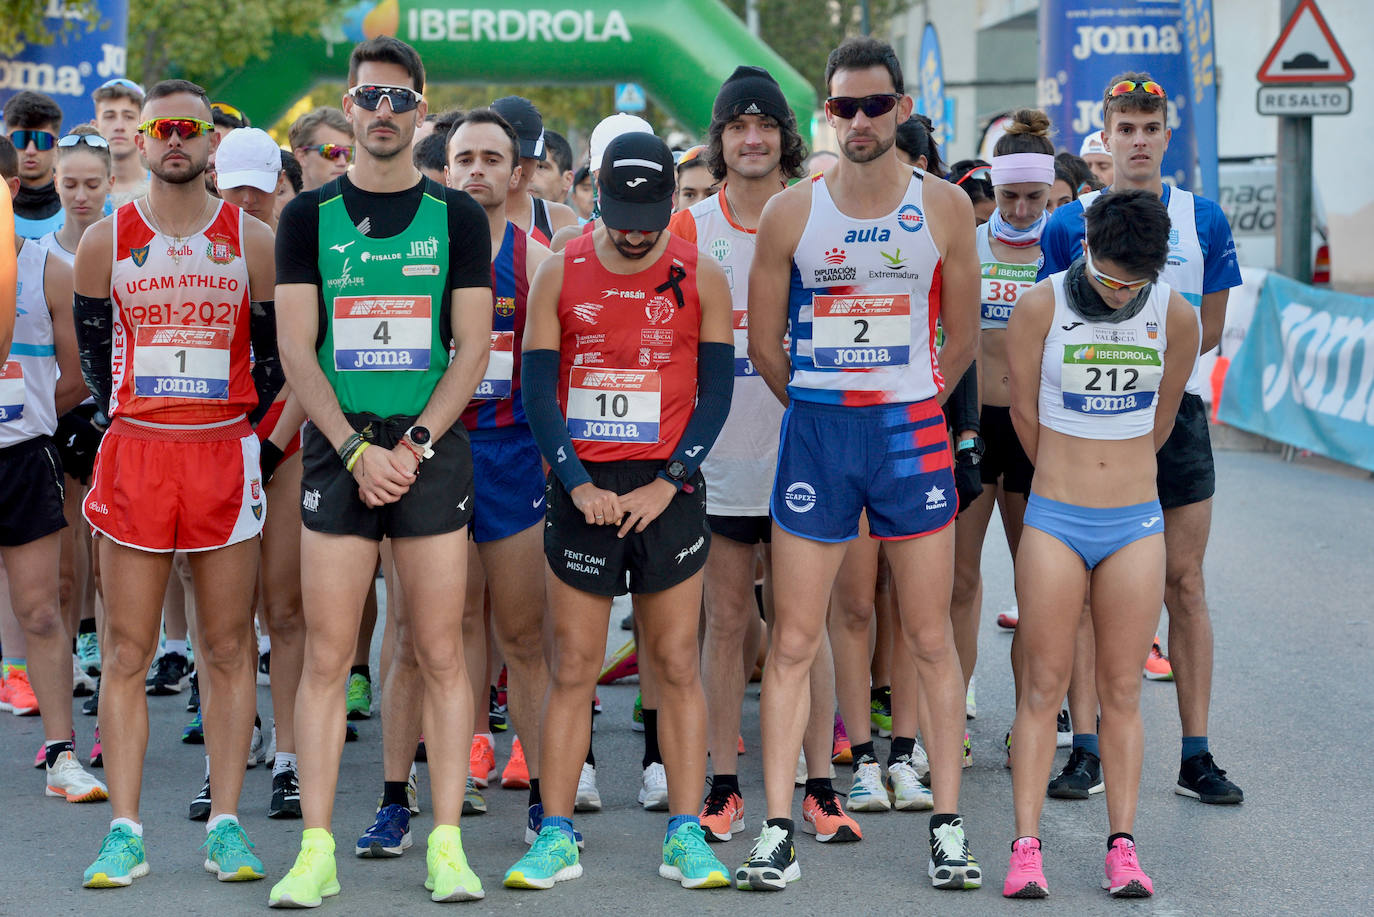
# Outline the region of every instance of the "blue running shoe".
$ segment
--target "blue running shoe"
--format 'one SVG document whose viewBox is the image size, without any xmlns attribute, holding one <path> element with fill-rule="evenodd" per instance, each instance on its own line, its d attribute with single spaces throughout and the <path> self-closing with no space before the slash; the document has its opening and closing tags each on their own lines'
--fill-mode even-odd
<svg viewBox="0 0 1374 917">
<path fill-rule="evenodd" d="M 410 828 L 410 813 L 407 806 L 394 804 L 383 807 L 377 814 L 374 823 L 358 840 L 355 849 L 357 857 L 374 858 L 399 857 L 412 843 Z"/>
<path fill-rule="evenodd" d="M 133 880 L 147 875 L 150 870 L 146 857 L 143 839 L 126 826 L 121 825 L 112 828 L 105 837 L 96 860 L 84 871 L 83 886 L 87 888 L 129 887 Z"/>
<path fill-rule="evenodd" d="M 665 840 L 663 847 L 663 861 L 659 868 L 660 876 L 680 883 L 684 888 L 693 889 L 727 887 L 731 884 L 728 870 L 708 847 L 703 829 L 698 824 L 688 823 L 681 826 Z"/>
<path fill-rule="evenodd" d="M 525 834 L 525 841 L 527 845 L 533 845 L 538 838 L 542 828 L 543 813 L 542 804 L 535 804 L 529 807 L 527 823 Z M 585 850 L 585 839 L 580 831 L 574 828 L 575 843 L 579 850 Z"/>
<path fill-rule="evenodd" d="M 208 833 L 207 838 L 201 848 L 207 852 L 204 867 L 207 872 L 215 873 L 220 882 L 247 881 L 264 878 L 265 872 L 262 862 L 252 851 L 254 845 L 236 820 L 226 818 Z"/>
<path fill-rule="evenodd" d="M 508 888 L 545 889 L 552 888 L 556 882 L 579 878 L 582 874 L 577 847 L 560 828 L 550 826 L 541 830 L 529 851 L 506 872 L 503 883 Z"/>
<path fill-rule="evenodd" d="M 201 711 L 197 710 L 192 721 L 185 726 L 182 733 L 181 740 L 184 744 L 200 745 L 204 744 L 204 731 Z"/>
</svg>

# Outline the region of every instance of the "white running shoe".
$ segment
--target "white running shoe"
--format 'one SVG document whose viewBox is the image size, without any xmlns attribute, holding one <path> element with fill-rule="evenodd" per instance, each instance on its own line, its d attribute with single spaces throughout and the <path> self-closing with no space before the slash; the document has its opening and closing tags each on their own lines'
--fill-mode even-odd
<svg viewBox="0 0 1374 917">
<path fill-rule="evenodd" d="M 73 697 L 88 697 L 94 694 L 96 689 L 96 680 L 83 669 L 77 655 L 73 653 Z"/>
<path fill-rule="evenodd" d="M 268 760 L 266 740 L 260 726 L 255 724 L 253 731 L 246 767 L 251 768 L 264 763 Z"/>
<path fill-rule="evenodd" d="M 970 676 L 969 683 L 966 695 L 966 719 L 970 720 L 975 719 L 977 714 L 976 693 L 976 676 Z"/>
<path fill-rule="evenodd" d="M 922 785 L 910 755 L 902 755 L 888 768 L 887 781 L 888 790 L 894 808 L 901 811 L 932 810 L 934 805 L 932 791 Z"/>
<path fill-rule="evenodd" d="M 888 811 L 891 807 L 887 791 L 884 786 L 881 766 L 871 757 L 866 756 L 855 763 L 853 782 L 848 798 L 848 811 L 874 812 Z"/>
<path fill-rule="evenodd" d="M 927 754 L 919 738 L 915 742 L 911 758 L 911 764 L 920 782 L 925 786 L 930 787 L 930 766 Z"/>
<path fill-rule="evenodd" d="M 638 794 L 638 800 L 644 809 L 652 811 L 662 811 L 668 809 L 668 788 L 665 768 L 663 764 L 655 762 L 643 769 L 642 784 Z"/>
<path fill-rule="evenodd" d="M 574 809 L 579 812 L 590 811 L 601 811 L 602 804 L 596 782 L 596 772 L 593 766 L 584 762 L 579 777 Z"/>
<path fill-rule="evenodd" d="M 70 803 L 96 802 L 105 800 L 109 797 L 106 785 L 85 771 L 77 760 L 73 752 L 66 751 L 61 753 L 53 766 L 46 768 L 46 784 L 45 795 L 52 797 L 63 797 Z"/>
</svg>

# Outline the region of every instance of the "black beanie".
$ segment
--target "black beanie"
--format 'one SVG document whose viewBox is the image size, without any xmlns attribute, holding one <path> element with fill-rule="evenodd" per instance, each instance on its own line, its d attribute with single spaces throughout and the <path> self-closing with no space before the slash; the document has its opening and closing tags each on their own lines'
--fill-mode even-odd
<svg viewBox="0 0 1374 917">
<path fill-rule="evenodd" d="M 738 67 L 722 85 L 713 105 L 713 120 L 726 121 L 744 114 L 759 114 L 771 117 L 780 124 L 787 123 L 792 120 L 792 113 L 777 81 L 762 67 L 743 65 Z"/>
</svg>

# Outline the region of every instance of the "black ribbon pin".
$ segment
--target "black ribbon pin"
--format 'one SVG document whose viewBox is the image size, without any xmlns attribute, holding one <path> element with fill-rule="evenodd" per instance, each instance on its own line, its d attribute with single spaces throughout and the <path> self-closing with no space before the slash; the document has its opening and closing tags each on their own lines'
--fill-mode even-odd
<svg viewBox="0 0 1374 917">
<path fill-rule="evenodd" d="M 685 298 L 680 283 L 687 278 L 687 273 L 683 267 L 677 264 L 671 264 L 669 268 L 668 280 L 655 288 L 655 293 L 662 293 L 671 288 L 679 310 L 685 307 Z"/>
</svg>

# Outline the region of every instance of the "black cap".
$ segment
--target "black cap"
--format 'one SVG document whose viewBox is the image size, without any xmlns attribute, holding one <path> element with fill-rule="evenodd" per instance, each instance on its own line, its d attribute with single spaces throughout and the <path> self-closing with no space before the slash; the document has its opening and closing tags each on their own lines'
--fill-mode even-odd
<svg viewBox="0 0 1374 917">
<path fill-rule="evenodd" d="M 543 161 L 546 157 L 542 117 L 536 107 L 527 99 L 517 96 L 508 96 L 493 101 L 489 106 L 511 125 L 519 140 L 521 158 L 531 158 Z"/>
<path fill-rule="evenodd" d="M 791 120 L 792 113 L 779 85 L 765 68 L 743 65 L 738 67 L 722 85 L 715 100 L 713 108 L 713 120 L 727 121 L 745 114 L 767 115 L 781 124 Z"/>
<path fill-rule="evenodd" d="M 671 152 L 664 141 L 650 133 L 630 132 L 615 138 L 606 149 L 599 169 L 599 206 L 602 219 L 607 227 L 621 231 L 657 232 L 666 228 L 670 219 L 675 180 L 674 166 Z"/>
</svg>

